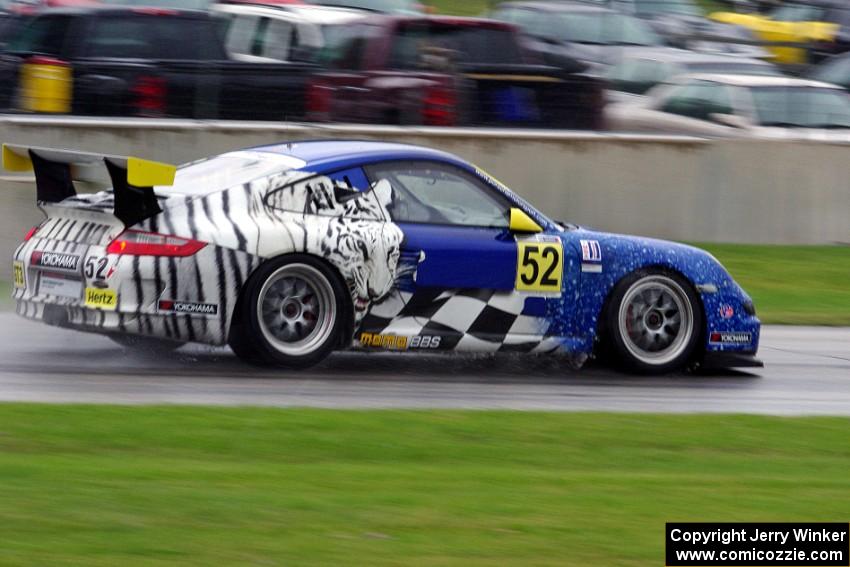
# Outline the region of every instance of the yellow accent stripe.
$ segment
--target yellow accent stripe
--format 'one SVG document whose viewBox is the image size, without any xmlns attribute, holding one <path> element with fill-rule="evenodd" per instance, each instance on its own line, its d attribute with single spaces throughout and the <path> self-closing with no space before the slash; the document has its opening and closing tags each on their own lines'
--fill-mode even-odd
<svg viewBox="0 0 850 567">
<path fill-rule="evenodd" d="M 127 157 L 127 180 L 129 184 L 138 187 L 163 186 L 168 186 L 173 185 L 176 172 L 176 167 L 172 165 L 133 157 Z"/>
<path fill-rule="evenodd" d="M 33 170 L 33 165 L 31 160 L 28 155 L 21 155 L 15 152 L 5 144 L 3 144 L 2 151 L 2 156 L 3 168 L 12 172 L 25 172 Z"/>
</svg>

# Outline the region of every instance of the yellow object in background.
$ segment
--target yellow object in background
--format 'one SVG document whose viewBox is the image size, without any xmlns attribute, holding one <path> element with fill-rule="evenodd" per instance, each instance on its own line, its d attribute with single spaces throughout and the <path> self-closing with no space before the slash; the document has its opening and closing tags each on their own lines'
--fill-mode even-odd
<svg viewBox="0 0 850 567">
<path fill-rule="evenodd" d="M 72 89 L 72 71 L 70 66 L 60 61 L 43 61 L 39 58 L 33 58 L 21 66 L 20 73 L 20 108 L 25 111 L 45 113 L 70 113 L 71 109 Z"/>
<path fill-rule="evenodd" d="M 749 29 L 760 39 L 766 42 L 785 43 L 800 43 L 802 47 L 766 45 L 765 48 L 773 55 L 772 60 L 778 63 L 787 64 L 804 64 L 808 62 L 807 51 L 808 45 L 815 42 L 832 41 L 838 33 L 839 26 L 833 23 L 813 21 L 780 21 L 774 20 L 767 16 L 729 12 L 717 12 L 709 15 L 710 19 L 727 24 L 740 25 Z"/>
</svg>

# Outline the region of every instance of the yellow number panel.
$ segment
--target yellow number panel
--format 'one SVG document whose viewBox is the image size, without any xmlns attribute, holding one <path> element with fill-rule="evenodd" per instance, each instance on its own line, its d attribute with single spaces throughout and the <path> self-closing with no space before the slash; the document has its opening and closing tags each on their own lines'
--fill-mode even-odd
<svg viewBox="0 0 850 567">
<path fill-rule="evenodd" d="M 14 275 L 14 288 L 25 288 L 25 279 L 24 266 L 23 262 L 15 261 L 13 265 Z"/>
<path fill-rule="evenodd" d="M 517 291 L 532 291 L 561 293 L 563 266 L 563 245 L 559 242 L 519 241 L 518 246 L 518 253 L 517 276 L 515 286 Z"/>
</svg>

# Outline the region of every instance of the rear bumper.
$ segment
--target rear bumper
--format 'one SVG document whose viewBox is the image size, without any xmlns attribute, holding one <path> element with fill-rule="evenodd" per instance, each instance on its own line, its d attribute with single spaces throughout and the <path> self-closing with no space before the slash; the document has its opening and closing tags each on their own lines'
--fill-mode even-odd
<svg viewBox="0 0 850 567">
<path fill-rule="evenodd" d="M 111 334 L 140 335 L 181 342 L 193 342 L 214 345 L 224 345 L 224 335 L 221 331 L 222 323 L 220 317 L 207 317 L 202 315 L 176 314 L 156 314 L 102 310 L 48 302 L 32 301 L 17 299 L 16 313 L 25 318 L 38 321 L 53 326 L 85 332 L 107 335 Z"/>
</svg>

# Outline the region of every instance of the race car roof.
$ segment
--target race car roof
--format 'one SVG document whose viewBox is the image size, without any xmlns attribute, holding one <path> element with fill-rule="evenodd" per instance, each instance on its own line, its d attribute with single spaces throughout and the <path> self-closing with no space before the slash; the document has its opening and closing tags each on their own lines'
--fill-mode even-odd
<svg viewBox="0 0 850 567">
<path fill-rule="evenodd" d="M 372 162 L 393 160 L 426 159 L 458 163 L 457 158 L 442 151 L 406 144 L 351 140 L 323 140 L 321 141 L 296 141 L 252 148 L 252 150 L 287 155 L 302 160 L 307 164 L 303 168 L 318 173 Z"/>
</svg>

